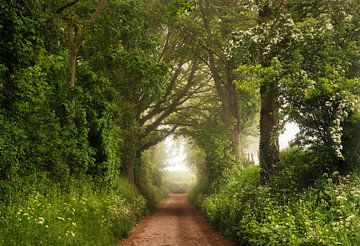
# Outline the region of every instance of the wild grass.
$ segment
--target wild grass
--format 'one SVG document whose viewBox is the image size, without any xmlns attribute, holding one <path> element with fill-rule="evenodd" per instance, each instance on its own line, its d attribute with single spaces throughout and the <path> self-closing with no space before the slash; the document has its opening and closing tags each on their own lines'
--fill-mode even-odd
<svg viewBox="0 0 360 246">
<path fill-rule="evenodd" d="M 301 158 L 306 155 L 296 150 L 291 153 L 282 154 L 284 165 L 289 168 L 283 168 L 281 173 L 266 185 L 261 186 L 259 180 L 259 168 L 255 166 L 243 168 L 236 168 L 231 172 L 231 176 L 228 181 L 222 185 L 219 191 L 202 199 L 201 208 L 211 222 L 215 224 L 219 230 L 227 236 L 232 238 L 238 245 L 360 245 L 360 180 L 358 172 L 354 171 L 346 175 L 341 175 L 337 172 L 324 173 L 315 177 L 313 171 L 309 172 L 308 158 Z"/>
<path fill-rule="evenodd" d="M 135 223 L 146 213 L 146 204 L 143 197 L 123 179 L 118 179 L 111 186 L 101 189 L 89 180 L 74 181 L 65 189 L 44 180 L 34 183 L 23 190 L 13 190 L 12 197 L 0 203 L 0 245 L 89 245 L 112 245 L 118 240 L 126 236 Z"/>
</svg>

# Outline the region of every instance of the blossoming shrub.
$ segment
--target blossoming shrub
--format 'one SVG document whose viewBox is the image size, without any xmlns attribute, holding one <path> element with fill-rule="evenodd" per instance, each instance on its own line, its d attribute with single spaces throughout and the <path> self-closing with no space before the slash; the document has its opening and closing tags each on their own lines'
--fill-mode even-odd
<svg viewBox="0 0 360 246">
<path fill-rule="evenodd" d="M 96 188 L 94 184 L 89 181 L 76 181 L 69 186 L 69 191 L 65 192 L 63 188 L 52 185 L 45 188 L 44 183 L 40 182 L 37 188 L 32 186 L 32 190 L 38 190 L 25 195 L 21 194 L 11 200 L 7 203 L 0 203 L 0 245 L 113 245 L 117 240 L 126 236 L 129 231 L 139 220 L 144 214 L 146 210 L 145 199 L 124 180 L 120 179 L 115 181 L 111 188 L 101 189 Z"/>
<path fill-rule="evenodd" d="M 255 165 L 242 169 L 236 168 L 228 182 L 222 186 L 218 192 L 205 198 L 202 204 L 202 209 L 206 215 L 216 226 L 221 231 L 227 236 L 232 238 L 239 245 L 360 245 L 360 176 L 355 172 L 347 176 L 343 176 L 336 172 L 330 174 L 326 173 L 317 177 L 306 175 L 306 167 L 302 172 L 301 176 L 296 176 L 288 171 L 279 174 L 272 182 L 264 186 L 259 186 L 259 169 Z M 297 159 L 301 154 L 296 150 L 292 159 L 287 152 L 287 161 Z M 300 177 L 304 178 L 308 176 L 311 183 L 307 181 L 298 186 Z M 291 183 L 287 175 L 294 178 L 295 183 Z M 284 179 L 287 182 L 279 182 Z"/>
<path fill-rule="evenodd" d="M 244 169 L 234 168 L 231 176 L 226 184 L 221 188 L 219 192 L 209 196 L 203 202 L 202 207 L 205 213 L 211 221 L 213 221 L 218 228 L 227 236 L 235 235 L 233 229 L 238 226 L 244 210 L 251 202 L 251 201 L 255 196 L 254 191 L 259 184 L 259 168 L 255 166 L 250 166 Z"/>
</svg>

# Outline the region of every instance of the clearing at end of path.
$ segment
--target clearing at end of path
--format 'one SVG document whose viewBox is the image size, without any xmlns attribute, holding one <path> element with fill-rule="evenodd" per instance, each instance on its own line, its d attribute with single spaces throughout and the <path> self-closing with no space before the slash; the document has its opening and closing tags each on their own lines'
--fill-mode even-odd
<svg viewBox="0 0 360 246">
<path fill-rule="evenodd" d="M 201 213 L 188 203 L 185 195 L 173 194 L 168 198 L 161 202 L 156 210 L 153 214 L 146 218 L 133 230 L 128 239 L 120 242 L 119 246 L 193 246 L 197 245 L 206 246 L 232 246 L 233 244 L 224 238 L 212 228 Z"/>
</svg>

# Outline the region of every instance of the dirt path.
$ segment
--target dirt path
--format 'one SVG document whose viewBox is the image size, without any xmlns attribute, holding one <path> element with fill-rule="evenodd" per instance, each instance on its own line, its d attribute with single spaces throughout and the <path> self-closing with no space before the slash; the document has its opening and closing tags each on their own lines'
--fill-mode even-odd
<svg viewBox="0 0 360 246">
<path fill-rule="evenodd" d="M 203 216 L 187 202 L 185 195 L 172 195 L 160 203 L 157 209 L 153 214 L 146 218 L 133 230 L 128 239 L 124 241 L 120 242 L 119 246 L 192 246 L 196 245 L 207 246 L 231 246 L 233 244 L 226 240 L 220 235 L 214 231 Z"/>
</svg>

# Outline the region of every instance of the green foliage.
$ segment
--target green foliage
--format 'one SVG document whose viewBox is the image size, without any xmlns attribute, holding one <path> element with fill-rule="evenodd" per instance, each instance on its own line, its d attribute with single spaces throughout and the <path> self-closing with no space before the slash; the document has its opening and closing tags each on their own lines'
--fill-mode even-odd
<svg viewBox="0 0 360 246">
<path fill-rule="evenodd" d="M 201 205 L 204 212 L 211 221 L 226 235 L 234 239 L 239 245 L 359 245 L 360 236 L 358 229 L 360 225 L 359 210 L 358 205 L 360 201 L 359 191 L 360 187 L 360 180 L 357 173 L 341 177 L 338 172 L 318 176 L 309 187 L 307 182 L 303 183 L 297 177 L 299 171 L 302 176 L 311 175 L 312 170 L 305 170 L 309 167 L 302 164 L 309 160 L 307 155 L 295 149 L 282 154 L 282 162 L 285 167 L 289 165 L 293 166 L 288 169 L 286 173 L 279 173 L 267 186 L 259 186 L 259 167 L 252 166 L 242 169 L 233 170 L 230 181 L 222 186 L 217 193 L 211 195 L 204 199 Z M 301 166 L 294 170 L 298 163 Z"/>
<path fill-rule="evenodd" d="M 162 171 L 160 167 L 154 162 L 153 149 L 151 149 L 146 151 L 142 154 L 141 163 L 139 167 L 139 175 L 138 186 L 141 193 L 145 198 L 147 202 L 147 206 L 151 209 L 154 209 L 157 204 L 166 196 L 165 188 L 162 183 Z"/>
<path fill-rule="evenodd" d="M 255 197 L 255 191 L 260 182 L 259 175 L 259 168 L 254 166 L 250 166 L 243 169 L 238 167 L 232 169 L 231 176 L 226 184 L 221 187 L 218 192 L 206 197 L 201 205 L 202 209 L 210 220 L 215 224 L 217 228 L 227 236 L 241 237 L 236 229 L 239 225 L 245 209 L 251 204 L 251 200 Z"/>
<path fill-rule="evenodd" d="M 335 161 L 333 156 L 327 152 L 320 149 L 312 150 L 306 150 L 296 147 L 292 147 L 286 149 L 281 152 L 280 157 L 280 170 L 279 174 L 272 179 L 271 184 L 274 187 L 278 187 L 278 190 L 283 190 L 284 192 L 288 192 L 301 191 L 306 188 L 314 184 L 315 180 L 322 176 L 323 173 L 328 172 L 332 172 L 336 170 L 334 162 Z M 284 194 L 285 197 L 289 194 Z M 283 189 L 284 186 L 287 189 Z"/>
<path fill-rule="evenodd" d="M 147 23 L 148 11 L 142 1 L 112 1 L 97 23 L 92 23 L 88 20 L 96 8 L 96 2 L 83 2 L 61 9 L 63 2 L 37 0 L 25 3 L 13 1 L 0 3 L 0 129 L 0 202 L 1 216 L 0 245 L 96 245 L 113 244 L 117 238 L 123 238 L 145 212 L 147 204 L 155 204 L 160 198 L 156 192 L 148 194 L 148 203 L 124 180 L 119 180 L 127 147 L 139 146 L 139 135 L 130 135 L 138 127 L 128 115 L 133 115 L 134 104 L 141 96 L 146 100 L 157 98 L 163 94 L 168 66 L 158 62 L 154 55 L 158 44 Z M 78 39 L 82 34 L 85 41 L 79 47 L 76 59 L 76 87 L 70 88 L 68 79 L 70 39 Z M 153 177 L 147 171 L 141 173 L 149 183 Z M 126 146 L 127 136 L 134 142 L 133 146 Z M 122 125 L 126 121 L 131 121 L 130 125 Z M 68 30 L 73 27 L 73 34 Z"/>
<path fill-rule="evenodd" d="M 174 1 L 170 1 L 170 9 L 171 9 L 170 13 L 173 15 L 179 15 L 184 14 L 189 12 L 195 8 L 195 1 L 191 0 L 172 0 Z"/>
<path fill-rule="evenodd" d="M 199 119 L 196 124 L 197 128 L 184 132 L 193 139 L 197 147 L 200 148 L 204 155 L 204 162 L 197 159 L 198 163 L 192 163 L 199 177 L 202 176 L 203 181 L 207 180 L 208 184 L 206 193 L 210 193 L 216 190 L 222 181 L 223 182 L 228 177 L 228 173 L 231 167 L 235 165 L 236 161 L 230 141 L 228 137 L 229 133 L 221 119 L 220 114 L 216 114 L 219 109 L 215 108 L 213 112 L 205 118 Z"/>
<path fill-rule="evenodd" d="M 208 180 L 203 176 L 198 176 L 196 181 L 187 194 L 189 201 L 196 206 L 196 207 L 201 208 L 202 205 L 204 200 L 207 196 L 209 193 L 209 189 L 208 184 L 209 186 Z"/>
<path fill-rule="evenodd" d="M 277 94 L 282 110 L 283 118 L 290 119 L 298 124 L 300 129 L 297 139 L 299 145 L 316 149 L 315 151 L 325 152 L 334 159 L 332 163 L 340 170 L 349 169 L 351 160 L 345 163 L 343 153 L 348 152 L 343 146 L 342 138 L 346 139 L 344 128 L 344 123 L 348 126 L 358 100 L 358 93 L 354 86 L 359 87 L 358 73 L 359 41 L 358 23 L 353 22 L 359 19 L 358 2 L 330 2 L 322 1 L 314 2 L 292 1 L 287 5 L 278 2 L 271 5 L 271 14 L 260 25 L 245 30 L 241 28 L 233 33 L 234 37 L 229 44 L 228 58 L 231 59 L 239 54 L 246 57 L 238 70 L 243 77 L 236 84 L 239 89 L 247 88 L 269 80 L 276 84 L 279 94 Z M 275 74 L 263 72 L 264 68 L 258 67 L 258 63 L 265 65 L 270 69 L 274 68 Z M 278 67 L 270 64 L 276 60 Z M 258 3 L 261 6 L 266 2 L 262 1 Z M 267 75 L 277 75 L 272 78 Z"/>
<path fill-rule="evenodd" d="M 64 193 L 60 187 L 52 184 L 46 179 L 38 177 L 37 179 L 23 187 L 23 192 L 18 191 L 8 204 L 0 203 L 1 212 L 0 213 L 0 245 L 113 245 L 117 240 L 125 237 L 133 226 L 136 224 L 146 211 L 145 201 L 124 179 L 118 179 L 114 181 L 112 186 L 104 189 L 100 191 L 92 181 L 86 180 L 73 180 L 69 186 L 69 193 Z"/>
<path fill-rule="evenodd" d="M 155 142 L 169 132 L 167 126 L 160 128 L 160 124 L 184 125 L 180 133 L 192 138 L 198 150 L 193 152 L 194 168 L 198 175 L 198 183 L 189 195 L 222 231 L 243 245 L 359 245 L 359 179 L 356 174 L 343 177 L 336 174 L 324 176 L 323 172 L 332 173 L 337 169 L 345 172 L 360 165 L 359 114 L 357 105 L 359 98 L 359 1 L 287 1 L 286 7 L 274 2 L 273 20 L 258 25 L 252 1 L 208 1 L 208 6 L 202 1 L 148 1 L 134 0 L 108 1 L 108 6 L 95 22 L 90 20 L 97 6 L 97 1 L 80 1 L 74 5 L 64 6 L 58 1 L 0 1 L 0 235 L 0 245 L 94 245 L 113 244 L 115 238 L 124 237 L 148 207 L 154 207 L 163 196 L 162 171 L 152 150 L 143 152 L 147 143 Z M 271 82 L 281 102 L 284 115 L 300 125 L 299 143 L 307 148 L 291 148 L 282 153 L 280 171 L 266 186 L 259 186 L 259 170 L 254 166 L 239 168 L 248 164 L 243 161 L 237 162 L 229 138 L 232 125 L 239 121 L 244 135 L 248 134 L 258 108 L 258 85 Z M 240 118 L 224 124 L 222 105 L 229 101 L 216 96 L 206 63 L 207 59 L 223 82 L 216 86 L 233 88 L 227 81 L 237 79 Z M 127 167 L 135 167 L 135 181 L 147 202 L 126 181 L 117 179 Z M 71 52 L 75 43 L 76 87 L 69 87 L 69 76 Z M 239 31 L 234 34 L 233 50 L 224 48 L 234 27 Z M 189 64 L 196 65 L 194 76 L 189 76 Z M 242 63 L 237 75 L 231 70 Z M 177 66 L 182 69 L 171 81 Z M 159 125 L 150 125 L 159 118 Z"/>
<path fill-rule="evenodd" d="M 247 210 L 242 224 L 244 227 L 247 240 L 253 245 L 336 245 L 340 244 L 347 245 L 357 245 L 360 239 L 357 230 L 359 226 L 358 210 L 357 205 L 359 201 L 358 193 L 359 185 L 359 179 L 355 176 L 342 177 L 335 174 L 330 177 L 326 175 L 318 180 L 314 187 L 307 190 L 299 194 L 294 193 L 287 203 L 279 203 L 275 191 L 268 187 L 260 191 L 252 210 Z"/>
</svg>

